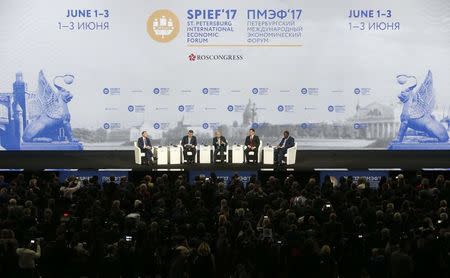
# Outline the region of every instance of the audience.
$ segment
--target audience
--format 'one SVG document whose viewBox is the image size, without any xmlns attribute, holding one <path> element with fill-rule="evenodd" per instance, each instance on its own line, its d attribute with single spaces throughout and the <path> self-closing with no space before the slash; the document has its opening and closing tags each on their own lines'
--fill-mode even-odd
<svg viewBox="0 0 450 278">
<path fill-rule="evenodd" d="M 189 184 L 183 175 L 177 176 L 173 182 L 167 174 L 156 177 L 147 176 L 130 182 L 124 177 L 119 180 L 112 178 L 100 185 L 96 178 L 85 181 L 72 177 L 60 184 L 56 175 L 46 178 L 33 175 L 28 179 L 22 173 L 10 180 L 0 175 L 0 277 L 263 277 L 450 277 L 450 234 L 447 205 L 450 200 L 450 181 L 440 176 L 433 182 L 419 174 L 409 181 L 403 174 L 394 179 L 384 177 L 374 190 L 365 179 L 341 178 L 334 185 L 328 176 L 320 187 L 313 177 L 305 185 L 290 175 L 284 179 L 281 173 L 261 181 L 254 177 L 246 184 L 236 175 L 226 183 L 213 174 L 210 178 L 202 176 L 196 178 L 194 184 Z"/>
</svg>

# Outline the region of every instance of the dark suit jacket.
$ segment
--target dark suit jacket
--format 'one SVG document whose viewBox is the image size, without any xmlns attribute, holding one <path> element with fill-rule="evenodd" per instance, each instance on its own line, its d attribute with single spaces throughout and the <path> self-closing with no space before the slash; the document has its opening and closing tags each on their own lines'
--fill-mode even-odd
<svg viewBox="0 0 450 278">
<path fill-rule="evenodd" d="M 188 137 L 187 135 L 183 137 L 181 143 L 181 144 L 183 147 L 188 144 Z M 197 140 L 195 136 L 192 136 L 191 141 L 191 145 L 196 146 L 197 144 Z"/>
<path fill-rule="evenodd" d="M 217 137 L 214 137 L 213 140 L 213 144 L 215 149 L 217 149 L 219 146 Z M 220 138 L 221 142 L 224 142 L 225 144 L 221 146 L 226 147 L 228 143 L 227 142 L 224 136 L 221 136 Z"/>
<path fill-rule="evenodd" d="M 138 142 L 138 146 L 142 151 L 144 148 L 144 139 L 143 137 L 139 137 Z M 152 146 L 149 138 L 146 138 L 146 142 L 145 143 L 146 145 L 151 147 Z"/>
<path fill-rule="evenodd" d="M 253 138 L 253 146 L 257 148 L 259 148 L 260 144 L 260 140 L 258 136 L 256 135 L 254 135 Z M 249 146 L 250 144 L 250 136 L 247 136 L 245 140 L 245 146 Z"/>
<path fill-rule="evenodd" d="M 284 148 L 287 149 L 294 146 L 295 144 L 294 138 L 290 136 L 286 139 L 283 136 L 283 138 L 279 144 L 280 148 L 282 146 L 285 140 L 287 140 Z"/>
</svg>

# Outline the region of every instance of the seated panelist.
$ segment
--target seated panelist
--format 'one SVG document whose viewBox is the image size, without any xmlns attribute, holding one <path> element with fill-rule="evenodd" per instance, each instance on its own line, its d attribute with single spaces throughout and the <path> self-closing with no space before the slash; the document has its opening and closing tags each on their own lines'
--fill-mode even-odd
<svg viewBox="0 0 450 278">
<path fill-rule="evenodd" d="M 223 163 L 225 158 L 225 153 L 228 144 L 225 137 L 221 135 L 221 133 L 220 131 L 216 131 L 213 139 L 214 153 L 214 162 L 220 159 L 221 160 L 219 161 Z"/>
<path fill-rule="evenodd" d="M 147 131 L 143 131 L 141 134 L 142 136 L 138 138 L 138 147 L 140 148 L 141 152 L 145 153 L 145 160 L 143 160 L 142 164 L 148 165 L 152 162 L 153 154 L 152 149 L 152 145 L 148 135 Z"/>
<path fill-rule="evenodd" d="M 287 152 L 287 150 L 295 145 L 295 141 L 294 138 L 289 135 L 289 130 L 288 132 L 287 130 L 283 132 L 283 137 L 278 145 L 275 150 L 274 156 L 275 162 L 278 166 L 281 166 L 284 156 Z"/>
<path fill-rule="evenodd" d="M 197 140 L 195 136 L 192 134 L 194 134 L 193 130 L 189 130 L 186 136 L 182 137 L 181 144 L 183 148 L 183 154 L 188 163 L 193 163 L 195 162 L 196 152 Z"/>
<path fill-rule="evenodd" d="M 257 163 L 258 159 L 258 150 L 260 146 L 260 141 L 259 137 L 255 134 L 255 130 L 252 128 L 249 129 L 249 134 L 246 138 L 245 141 L 245 145 L 246 147 L 244 151 L 247 163 L 249 163 L 251 157 L 249 153 L 253 150 L 253 163 Z"/>
</svg>

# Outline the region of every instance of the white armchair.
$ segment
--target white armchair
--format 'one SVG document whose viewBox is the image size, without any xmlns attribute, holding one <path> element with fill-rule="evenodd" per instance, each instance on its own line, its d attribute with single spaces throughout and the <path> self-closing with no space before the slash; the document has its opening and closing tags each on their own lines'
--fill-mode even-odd
<svg viewBox="0 0 450 278">
<path fill-rule="evenodd" d="M 210 164 L 211 162 L 211 154 L 212 146 L 208 145 L 199 145 L 199 163 L 203 163 Z"/>
<path fill-rule="evenodd" d="M 243 163 L 244 161 L 244 147 L 241 145 L 234 145 L 231 147 L 232 153 L 232 163 L 237 164 Z"/>
<path fill-rule="evenodd" d="M 175 145 L 169 147 L 169 164 L 181 164 L 182 160 L 181 161 L 182 153 L 182 149 L 181 145 Z"/>
<path fill-rule="evenodd" d="M 287 153 L 285 155 L 286 161 L 286 165 L 290 165 L 295 164 L 296 160 L 297 148 L 297 143 L 295 143 L 293 147 L 287 149 Z"/>
<path fill-rule="evenodd" d="M 134 147 L 135 163 L 138 164 L 142 164 L 142 157 L 145 157 L 145 152 L 144 154 L 138 146 L 137 142 L 134 142 Z"/>
<path fill-rule="evenodd" d="M 263 144 L 262 140 L 260 140 L 260 142 L 258 150 L 258 158 L 257 162 L 260 163 L 262 160 Z M 252 156 L 256 155 L 254 154 L 254 150 L 250 150 L 252 151 L 249 151 L 249 155 Z M 244 147 L 247 148 L 247 146 Z M 253 162 L 252 160 L 251 162 Z"/>
<path fill-rule="evenodd" d="M 167 146 L 157 146 L 159 147 L 154 147 L 153 150 L 154 155 L 156 154 L 157 159 L 156 162 L 157 165 L 168 165 L 169 163 L 169 152 L 170 154 L 169 147 Z"/>
</svg>

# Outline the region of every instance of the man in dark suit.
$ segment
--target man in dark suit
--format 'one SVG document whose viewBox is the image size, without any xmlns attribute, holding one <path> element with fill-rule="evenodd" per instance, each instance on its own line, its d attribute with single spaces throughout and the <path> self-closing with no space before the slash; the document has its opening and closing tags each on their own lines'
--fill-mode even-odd
<svg viewBox="0 0 450 278">
<path fill-rule="evenodd" d="M 283 134 L 283 137 L 276 149 L 274 154 L 275 162 L 278 166 L 281 166 L 284 156 L 287 152 L 287 149 L 294 146 L 295 142 L 294 138 L 289 135 L 289 131 L 285 130 Z"/>
<path fill-rule="evenodd" d="M 138 139 L 138 146 L 145 155 L 145 161 L 141 164 L 145 164 L 147 165 L 151 162 L 152 162 L 153 153 L 152 151 L 152 147 L 147 131 L 143 131 L 141 134 L 143 135 Z"/>
<path fill-rule="evenodd" d="M 257 163 L 258 159 L 258 150 L 260 146 L 260 141 L 259 137 L 255 134 L 255 130 L 252 128 L 249 129 L 249 134 L 246 138 L 245 141 L 245 145 L 246 147 L 244 151 L 247 163 L 249 163 L 249 161 L 251 157 L 249 153 L 249 152 L 253 151 L 254 152 L 253 159 L 253 163 Z"/>
<path fill-rule="evenodd" d="M 223 164 L 225 157 L 225 153 L 227 145 L 228 144 L 224 136 L 222 136 L 220 131 L 216 131 L 213 139 L 214 153 L 214 161 L 215 163 L 217 159 L 220 158 L 220 160 Z"/>
<path fill-rule="evenodd" d="M 187 135 L 182 138 L 181 144 L 183 147 L 183 154 L 186 159 L 188 163 L 194 163 L 195 159 L 196 153 L 197 140 L 195 136 L 193 136 L 193 130 L 189 130 Z M 188 152 L 193 153 L 189 155 Z"/>
</svg>

